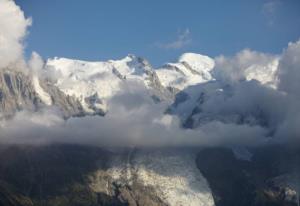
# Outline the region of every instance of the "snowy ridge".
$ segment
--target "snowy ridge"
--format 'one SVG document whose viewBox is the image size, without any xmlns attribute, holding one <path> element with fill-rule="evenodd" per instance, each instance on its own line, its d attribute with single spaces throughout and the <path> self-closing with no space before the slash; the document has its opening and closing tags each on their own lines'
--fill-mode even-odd
<svg viewBox="0 0 300 206">
<path fill-rule="evenodd" d="M 185 53 L 179 58 L 178 63 L 169 63 L 162 67 L 156 70 L 159 78 L 163 86 L 168 87 L 173 87 L 179 90 L 182 90 L 190 86 L 209 81 L 213 79 L 210 73 L 214 66 L 214 60 L 206 56 L 198 54 L 189 53 Z"/>
<path fill-rule="evenodd" d="M 214 60 L 207 56 L 201 55 L 202 54 L 189 53 L 185 53 L 179 57 L 179 62 L 185 62 L 193 68 L 191 69 L 193 69 L 200 73 L 204 71 L 209 72 L 214 66 L 215 65 Z"/>
</svg>

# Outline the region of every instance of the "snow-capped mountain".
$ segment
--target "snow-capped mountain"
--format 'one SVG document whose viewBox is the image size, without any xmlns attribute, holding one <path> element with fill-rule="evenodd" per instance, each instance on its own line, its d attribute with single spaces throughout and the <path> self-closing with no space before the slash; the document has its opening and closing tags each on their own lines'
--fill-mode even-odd
<svg viewBox="0 0 300 206">
<path fill-rule="evenodd" d="M 152 97 L 161 100 L 172 98 L 172 93 L 163 87 L 154 70 L 147 60 L 133 55 L 129 55 L 121 60 L 110 60 L 106 62 L 91 62 L 62 58 L 48 59 L 45 67 L 48 73 L 55 73 L 59 75 L 54 84 L 66 94 L 77 98 L 81 103 L 85 111 L 90 114 L 96 113 L 105 113 L 107 110 L 107 102 L 115 95 L 126 88 L 126 84 L 135 83 L 146 89 Z"/>
<path fill-rule="evenodd" d="M 55 78 L 54 85 L 67 95 L 75 98 L 79 100 L 87 114 L 103 114 L 107 112 L 108 108 L 107 103 L 112 97 L 126 88 L 126 85 L 133 83 L 138 84 L 146 90 L 156 100 L 171 100 L 177 92 L 189 86 L 204 82 L 210 81 L 213 79 L 210 73 L 214 65 L 214 60 L 206 56 L 190 53 L 186 53 L 179 58 L 178 63 L 169 63 L 158 69 L 154 69 L 147 60 L 133 55 L 129 55 L 120 60 L 115 60 L 92 62 L 63 58 L 48 59 L 45 68 L 47 74 L 54 74 Z M 47 94 L 40 92 L 41 96 L 47 101 Z"/>
<path fill-rule="evenodd" d="M 120 60 L 115 60 L 92 62 L 63 58 L 55 58 L 47 60 L 43 69 L 43 75 L 28 74 L 26 75 L 18 72 L 17 83 L 11 82 L 11 74 L 16 73 L 14 70 L 7 70 L 6 74 L 3 73 L 2 84 L 4 88 L 2 93 L 8 93 L 2 95 L 2 110 L 9 110 L 9 104 L 4 105 L 6 97 L 14 93 L 9 93 L 9 87 L 15 85 L 17 86 L 11 88 L 20 88 L 25 87 L 31 91 L 30 98 L 37 97 L 31 103 L 49 106 L 54 105 L 63 110 L 65 117 L 83 115 L 103 115 L 107 112 L 109 100 L 122 91 L 130 89 L 129 84 L 136 84 L 143 89 L 155 102 L 167 100 L 171 104 L 176 94 L 176 99 L 172 107 L 181 118 L 187 120 L 195 111 L 200 97 L 208 96 L 212 96 L 216 97 L 220 94 L 226 94 L 230 86 L 223 83 L 222 79 L 226 77 L 219 68 L 221 62 L 225 62 L 224 67 L 230 67 L 230 62 L 220 59 L 215 60 L 207 56 L 191 53 L 185 53 L 179 57 L 178 62 L 174 63 L 168 63 L 161 67 L 154 69 L 148 61 L 143 58 L 132 55 L 129 55 Z M 261 61 L 254 65 L 244 64 L 242 79 L 251 80 L 256 80 L 263 84 L 267 84 L 276 88 L 276 80 L 275 76 L 278 64 L 278 58 L 270 58 Z M 23 104 L 23 106 L 17 105 L 10 110 L 20 110 L 30 108 L 25 104 L 18 101 L 18 104 Z M 16 85 L 26 80 L 27 83 L 23 85 Z"/>
</svg>

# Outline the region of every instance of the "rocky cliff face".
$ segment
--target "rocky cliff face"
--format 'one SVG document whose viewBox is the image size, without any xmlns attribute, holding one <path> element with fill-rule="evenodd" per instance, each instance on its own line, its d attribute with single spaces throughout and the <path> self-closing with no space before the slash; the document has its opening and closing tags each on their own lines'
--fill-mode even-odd
<svg viewBox="0 0 300 206">
<path fill-rule="evenodd" d="M 27 76 L 21 72 L 10 70 L 0 70 L 0 111 L 3 116 L 8 116 L 13 115 L 16 111 L 25 110 L 35 111 L 44 104 L 43 103 L 37 94 L 32 84 L 30 76 Z"/>
<path fill-rule="evenodd" d="M 78 115 L 83 115 L 83 110 L 81 104 L 73 97 L 66 95 L 51 83 L 44 80 L 37 79 L 39 80 L 35 83 L 32 76 L 19 71 L 11 70 L 0 70 L 0 113 L 2 117 L 10 117 L 18 111 L 24 110 L 28 111 L 35 112 L 43 108 L 50 105 L 57 107 L 62 113 L 65 118 Z M 49 102 L 46 102 L 40 92 L 41 89 L 49 95 Z M 39 85 L 38 90 L 36 86 L 37 82 Z"/>
<path fill-rule="evenodd" d="M 51 98 L 52 104 L 58 108 L 62 111 L 64 117 L 67 118 L 73 116 L 82 116 L 84 115 L 84 111 L 82 106 L 80 102 L 74 97 L 65 94 L 58 88 L 50 82 L 46 80 L 42 81 L 40 81 L 40 84 L 44 91 L 48 93 Z"/>
</svg>

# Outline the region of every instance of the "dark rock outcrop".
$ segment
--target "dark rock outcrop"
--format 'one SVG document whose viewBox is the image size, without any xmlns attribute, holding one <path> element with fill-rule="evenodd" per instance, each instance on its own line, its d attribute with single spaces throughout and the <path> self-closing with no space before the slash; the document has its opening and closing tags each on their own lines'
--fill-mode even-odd
<svg viewBox="0 0 300 206">
<path fill-rule="evenodd" d="M 230 149 L 216 148 L 205 149 L 199 152 L 196 163 L 198 167 L 210 185 L 212 190 L 216 206 L 248 206 L 295 206 L 299 205 L 299 201 L 296 187 L 299 186 L 299 175 L 299 170 L 296 163 L 300 163 L 297 157 L 300 153 L 299 149 L 292 149 L 281 146 L 270 146 L 268 147 L 257 148 L 252 150 L 253 156 L 251 161 L 240 160 L 236 158 Z"/>
</svg>

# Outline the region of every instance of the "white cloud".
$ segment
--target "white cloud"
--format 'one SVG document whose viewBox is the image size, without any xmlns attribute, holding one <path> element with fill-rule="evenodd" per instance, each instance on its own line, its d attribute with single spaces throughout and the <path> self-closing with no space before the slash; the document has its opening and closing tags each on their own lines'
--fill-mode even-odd
<svg viewBox="0 0 300 206">
<path fill-rule="evenodd" d="M 200 128 L 192 130 L 186 130 L 180 127 L 180 122 L 176 116 L 170 116 L 163 114 L 166 108 L 161 105 L 148 102 L 134 108 L 127 110 L 128 105 L 124 105 L 120 99 L 128 98 L 127 94 L 122 94 L 120 98 L 115 102 L 111 104 L 110 112 L 104 117 L 96 116 L 89 116 L 76 118 L 72 118 L 65 122 L 61 118 L 56 110 L 48 110 L 35 113 L 24 112 L 20 112 L 12 119 L 2 123 L 0 130 L 0 143 L 34 144 L 57 143 L 71 143 L 93 145 L 97 145 L 101 147 L 129 147 L 133 146 L 150 147 L 155 147 L 166 146 L 170 147 L 193 146 L 209 146 L 232 145 L 238 145 L 242 144 L 251 145 L 255 144 L 264 137 L 264 129 L 257 126 L 226 124 L 216 121 L 212 121 Z"/>
<path fill-rule="evenodd" d="M 300 99 L 300 40 L 296 41 L 298 42 L 293 43 L 289 43 L 288 48 L 284 51 L 281 59 L 279 65 L 278 73 L 279 83 L 279 89 L 288 93 L 291 94 L 298 96 Z"/>
<path fill-rule="evenodd" d="M 237 53 L 235 56 L 231 57 L 220 56 L 215 58 L 215 67 L 213 71 L 216 78 L 225 82 L 235 82 L 246 79 L 247 80 L 255 79 L 264 84 L 275 84 L 276 77 L 275 75 L 277 70 L 279 58 L 278 56 L 264 53 L 250 50 L 248 48 Z"/>
<path fill-rule="evenodd" d="M 14 64 L 18 61 L 23 60 L 23 40 L 26 35 L 27 31 L 27 27 L 31 25 L 31 19 L 29 18 L 26 19 L 22 10 L 16 5 L 14 1 L 8 0 L 0 0 L 0 59 L 0 68 L 8 67 L 10 64 Z"/>
<path fill-rule="evenodd" d="M 186 29 L 183 31 L 178 32 L 178 35 L 176 40 L 168 43 L 156 43 L 155 45 L 160 48 L 167 49 L 180 49 L 190 44 L 192 40 L 191 38 L 191 34 L 189 29 Z"/>
<path fill-rule="evenodd" d="M 43 66 L 44 68 L 44 63 L 40 55 L 36 52 L 32 52 L 31 58 L 30 59 L 28 63 L 29 68 L 30 68 L 33 73 L 38 75 L 38 77 L 41 73 Z"/>
<path fill-rule="evenodd" d="M 109 104 L 109 111 L 105 117 L 97 116 L 91 116 L 71 118 L 65 122 L 60 116 L 58 111 L 53 108 L 34 113 L 23 111 L 16 114 L 15 118 L 3 121 L 0 130 L 0 143 L 14 143 L 21 144 L 25 143 L 34 144 L 59 142 L 60 143 L 71 143 L 93 145 L 97 145 L 103 147 L 126 147 L 130 146 L 153 147 L 209 146 L 254 145 L 260 144 L 263 140 L 266 132 L 265 128 L 258 125 L 238 124 L 234 122 L 223 122 L 216 119 L 206 123 L 200 127 L 192 129 L 183 129 L 180 124 L 179 118 L 175 115 L 164 114 L 167 104 L 155 104 L 141 85 L 135 83 L 129 86 L 127 90 L 120 93 L 110 100 Z M 235 104 L 241 103 L 239 94 Z M 248 111 L 251 106 L 246 106 L 244 110 Z M 215 108 L 220 109 L 219 104 L 216 104 Z M 228 108 L 225 104 L 220 107 Z M 235 109 L 238 112 L 243 109 Z"/>
</svg>

